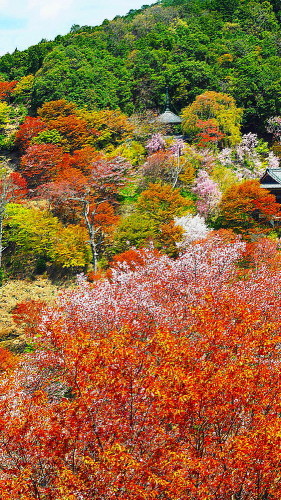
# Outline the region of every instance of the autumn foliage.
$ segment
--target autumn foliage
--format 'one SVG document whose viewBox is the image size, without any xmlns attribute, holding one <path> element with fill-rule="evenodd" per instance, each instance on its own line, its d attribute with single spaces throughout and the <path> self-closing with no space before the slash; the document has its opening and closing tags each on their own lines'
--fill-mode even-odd
<svg viewBox="0 0 281 500">
<path fill-rule="evenodd" d="M 209 147 L 213 145 L 217 145 L 224 137 L 225 139 L 225 134 L 220 131 L 215 120 L 213 118 L 208 120 L 197 120 L 196 126 L 199 130 L 197 134 L 198 140 L 198 147 L 203 148 Z"/>
<path fill-rule="evenodd" d="M 272 194 L 261 187 L 259 177 L 273 192 L 280 181 L 281 118 L 278 109 L 280 97 L 280 53 L 277 0 L 267 2 L 234 0 L 163 0 L 103 23 L 99 28 L 73 25 L 68 34 L 0 58 L 2 79 L 19 77 L 19 82 L 0 81 L 0 148 L 2 152 L 0 175 L 0 296 L 1 300 L 0 341 L 14 353 L 0 347 L 0 500 L 281 500 L 281 324 L 280 206 Z M 169 125 L 147 108 L 160 112 L 165 100 L 165 82 L 169 83 L 164 116 L 171 117 L 168 107 L 182 115 Z"/>
<path fill-rule="evenodd" d="M 279 242 L 262 237 L 280 215 L 280 207 L 273 196 L 252 179 L 236 182 L 222 193 L 214 175 L 217 164 L 238 159 L 243 162 L 246 145 L 255 159 L 255 137 L 250 137 L 234 149 L 214 155 L 220 144 L 235 145 L 239 139 L 241 112 L 229 96 L 209 91 L 184 111 L 184 126 L 192 131 L 201 151 L 186 147 L 184 141 L 168 144 L 156 135 L 147 145 L 150 155 L 140 169 L 113 152 L 132 137 L 132 125 L 120 111 L 79 111 L 74 104 L 64 100 L 45 103 L 39 111 L 39 118 L 25 118 L 15 138 L 22 154 L 18 171 L 7 174 L 12 196 L 4 198 L 3 212 L 4 230 L 2 251 L 13 251 L 14 261 L 27 261 L 26 266 L 80 270 L 76 285 L 62 291 L 56 302 L 24 301 L 13 309 L 13 321 L 24 333 L 25 350 L 19 357 L 0 349 L 0 490 L 2 500 L 279 500 L 281 495 L 280 462 L 281 368 L 280 364 L 281 264 Z M 225 229 L 215 232 L 209 226 L 209 222 Z M 27 193 L 32 199 L 22 203 Z M 3 192 L 10 193 L 2 181 Z M 214 145 L 212 153 L 205 148 Z"/>
<path fill-rule="evenodd" d="M 67 142 L 68 149 L 73 151 L 86 145 L 91 135 L 92 135 L 96 132 L 87 124 L 86 120 L 75 115 L 70 115 L 68 116 L 60 116 L 55 119 L 48 121 L 48 128 L 57 130 L 66 140 Z"/>
<path fill-rule="evenodd" d="M 44 103 L 37 111 L 39 117 L 43 120 L 47 122 L 56 119 L 60 117 L 66 117 L 75 114 L 76 109 L 76 105 L 72 102 L 68 101 L 65 99 L 58 99 L 60 100 L 49 101 Z"/>
<path fill-rule="evenodd" d="M 62 163 L 64 158 L 64 153 L 61 147 L 51 144 L 34 144 L 29 146 L 25 154 L 22 156 L 21 161 L 20 170 L 22 174 L 26 179 L 30 188 L 35 188 L 39 185 L 50 181 L 57 176 L 62 167 Z"/>
<path fill-rule="evenodd" d="M 270 221 L 280 217 L 280 206 L 276 201 L 275 196 L 265 189 L 261 188 L 258 180 L 247 180 L 232 186 L 224 193 L 220 203 L 220 222 L 223 227 L 232 228 L 235 232 L 240 232 L 246 235 L 250 233 L 265 233 L 271 230 Z"/>
<path fill-rule="evenodd" d="M 0 81 L 0 100 L 9 100 L 18 82 L 16 81 L 10 81 L 12 82 L 4 81 Z"/>
<path fill-rule="evenodd" d="M 248 269 L 241 280 L 239 263 L 247 250 L 246 244 L 233 236 L 221 237 L 214 234 L 202 243 L 194 243 L 176 262 L 147 250 L 122 257 L 115 265 L 110 278 L 89 285 L 82 280 L 80 287 L 63 294 L 55 307 L 32 304 L 18 306 L 14 313 L 17 321 L 23 320 L 34 351 L 22 357 L 21 363 L 1 378 L 0 416 L 5 423 L 1 430 L 0 485 L 3 500 L 10 498 L 61 500 L 72 498 L 113 500 L 117 497 L 130 500 L 162 497 L 173 500 L 184 498 L 195 500 L 235 498 L 244 499 L 280 498 L 280 385 L 280 259 L 276 244 L 271 242 L 270 259 Z M 265 250 L 265 240 L 255 244 L 257 254 Z"/>
<path fill-rule="evenodd" d="M 47 128 L 47 125 L 41 119 L 36 117 L 26 117 L 24 121 L 20 126 L 17 132 L 15 137 L 16 141 L 16 145 L 18 146 L 20 150 L 25 151 L 31 142 L 32 138 L 36 137 L 38 134 Z"/>
<path fill-rule="evenodd" d="M 71 158 L 72 165 L 86 174 L 90 174 L 93 168 L 93 164 L 98 161 L 103 159 L 103 154 L 91 146 L 86 146 L 82 148 L 74 151 Z"/>
<path fill-rule="evenodd" d="M 167 184 L 155 183 L 151 183 L 146 190 L 142 192 L 139 198 L 137 206 L 140 212 L 141 212 L 155 222 L 162 223 L 168 222 L 173 219 L 173 217 L 191 209 L 192 207 L 192 202 L 181 195 L 179 189 L 176 189 Z"/>
<path fill-rule="evenodd" d="M 192 104 L 183 109 L 182 113 L 183 123 L 183 130 L 191 136 L 201 146 L 205 146 L 208 144 L 215 144 L 220 142 L 226 145 L 233 145 L 240 141 L 240 132 L 239 128 L 242 116 L 242 110 L 236 107 L 235 101 L 230 95 L 218 92 L 211 91 L 207 91 L 202 94 L 198 95 Z"/>
</svg>

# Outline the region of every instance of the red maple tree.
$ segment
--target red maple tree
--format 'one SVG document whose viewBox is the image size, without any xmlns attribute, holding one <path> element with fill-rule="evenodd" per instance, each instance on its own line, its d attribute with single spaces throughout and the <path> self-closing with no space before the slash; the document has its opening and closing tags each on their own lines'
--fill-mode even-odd
<svg viewBox="0 0 281 500">
<path fill-rule="evenodd" d="M 12 82 L 4 81 L 0 81 L 0 100 L 2 100 L 9 101 L 12 94 L 18 82 L 16 81 L 10 81 Z"/>
<path fill-rule="evenodd" d="M 15 136 L 16 145 L 18 146 L 21 151 L 25 151 L 31 143 L 32 138 L 37 136 L 40 132 L 46 129 L 47 127 L 46 123 L 40 118 L 34 117 L 30 117 L 28 116 L 20 126 Z"/>
<path fill-rule="evenodd" d="M 59 172 L 67 166 L 69 156 L 65 154 L 62 148 L 53 144 L 33 144 L 27 148 L 26 153 L 21 158 L 20 171 L 27 181 L 29 188 L 34 189 L 43 184 L 56 178 Z"/>
</svg>

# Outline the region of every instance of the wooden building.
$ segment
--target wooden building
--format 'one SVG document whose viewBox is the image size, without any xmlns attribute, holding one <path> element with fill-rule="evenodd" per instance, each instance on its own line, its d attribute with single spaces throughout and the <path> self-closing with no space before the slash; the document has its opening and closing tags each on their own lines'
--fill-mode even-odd
<svg viewBox="0 0 281 500">
<path fill-rule="evenodd" d="M 281 168 L 268 168 L 265 173 L 260 180 L 261 187 L 262 187 L 268 190 L 272 194 L 274 194 L 278 203 L 281 203 Z"/>
</svg>

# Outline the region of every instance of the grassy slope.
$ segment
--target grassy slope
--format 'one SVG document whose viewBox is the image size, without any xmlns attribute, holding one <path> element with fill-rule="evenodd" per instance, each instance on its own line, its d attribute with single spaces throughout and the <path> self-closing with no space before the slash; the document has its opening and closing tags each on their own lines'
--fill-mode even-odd
<svg viewBox="0 0 281 500">
<path fill-rule="evenodd" d="M 30 300 L 37 300 L 41 301 L 52 302 L 58 293 L 58 288 L 45 279 L 40 278 L 33 282 L 28 282 L 21 280 L 13 280 L 0 287 L 0 339 L 2 347 L 7 347 L 17 351 L 23 350 L 25 343 L 23 332 L 14 322 L 12 316 L 12 312 L 15 306 L 19 303 Z"/>
</svg>

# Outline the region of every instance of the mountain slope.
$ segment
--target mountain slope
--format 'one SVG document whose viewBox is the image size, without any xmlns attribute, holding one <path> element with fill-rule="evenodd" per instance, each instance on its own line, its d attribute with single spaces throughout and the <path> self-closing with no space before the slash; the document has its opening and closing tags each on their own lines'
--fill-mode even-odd
<svg viewBox="0 0 281 500">
<path fill-rule="evenodd" d="M 128 114 L 148 108 L 159 110 L 163 107 L 165 98 L 165 86 L 169 86 L 173 104 L 178 111 L 192 101 L 196 96 L 208 89 L 225 92 L 235 97 L 238 105 L 244 108 L 244 129 L 264 133 L 263 123 L 270 116 L 280 114 L 281 94 L 281 34 L 279 17 L 280 11 L 279 2 L 230 0 L 165 0 L 151 6 L 146 6 L 123 17 L 118 16 L 112 21 L 105 20 L 100 27 L 85 27 L 73 26 L 69 35 L 56 37 L 54 41 L 44 41 L 22 52 L 17 51 L 0 58 L 0 73 L 3 79 L 17 80 L 29 74 L 36 75 L 28 96 L 28 102 L 34 111 L 45 101 L 66 97 L 82 106 L 93 108 L 120 108 Z M 26 95 L 17 97 L 19 101 L 27 99 Z"/>
</svg>

